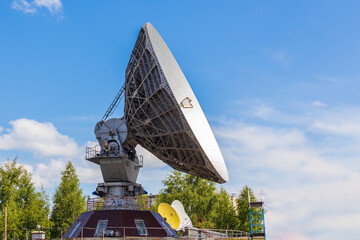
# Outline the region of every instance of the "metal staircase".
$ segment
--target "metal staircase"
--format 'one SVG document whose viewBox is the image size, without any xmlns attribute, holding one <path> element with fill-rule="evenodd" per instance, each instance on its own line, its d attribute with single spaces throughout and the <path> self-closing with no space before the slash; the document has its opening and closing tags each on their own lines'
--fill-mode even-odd
<svg viewBox="0 0 360 240">
<path fill-rule="evenodd" d="M 264 201 L 261 193 L 260 201 L 256 200 L 255 202 L 251 202 L 250 192 L 248 192 L 249 211 L 250 225 L 250 232 L 251 240 L 256 239 L 262 239 L 266 240 L 265 228 L 264 209 Z"/>
<path fill-rule="evenodd" d="M 123 84 L 123 85 L 115 97 L 113 101 L 107 110 L 102 119 L 104 121 L 114 112 L 124 95 L 123 94 L 125 90 L 125 84 Z"/>
</svg>

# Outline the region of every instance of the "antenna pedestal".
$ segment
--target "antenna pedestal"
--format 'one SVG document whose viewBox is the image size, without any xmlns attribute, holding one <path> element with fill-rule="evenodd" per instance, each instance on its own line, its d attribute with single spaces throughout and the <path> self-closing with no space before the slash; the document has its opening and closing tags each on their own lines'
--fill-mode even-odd
<svg viewBox="0 0 360 240">
<path fill-rule="evenodd" d="M 136 196 L 144 194 L 144 191 L 140 184 L 124 182 L 112 182 L 110 183 L 98 183 L 98 185 L 95 192 L 98 196 L 103 197 L 104 201 L 101 209 L 137 209 L 138 207 L 136 201 Z"/>
<path fill-rule="evenodd" d="M 135 156 L 131 159 L 123 157 L 110 157 L 106 156 L 104 157 L 100 155 L 95 155 L 94 157 L 86 158 L 89 161 L 99 165 L 100 166 L 104 182 L 126 182 L 135 183 L 137 179 L 139 171 L 142 166 L 142 161 Z"/>
<path fill-rule="evenodd" d="M 138 209 L 136 200 L 136 196 L 144 194 L 144 190 L 141 185 L 136 183 L 122 182 L 111 182 L 109 183 L 98 183 L 95 193 L 97 195 L 103 199 L 103 204 L 101 208 L 102 210 L 111 209 Z"/>
<path fill-rule="evenodd" d="M 140 184 L 135 183 L 123 182 L 111 182 L 109 183 L 98 183 L 98 185 L 96 189 L 96 194 L 101 197 L 126 197 L 130 196 L 131 197 L 141 195 L 145 192 L 144 191 Z"/>
<path fill-rule="evenodd" d="M 134 197 L 144 194 L 144 191 L 140 184 L 136 183 L 137 177 L 140 169 L 143 165 L 142 157 L 139 158 L 135 155 L 131 154 L 127 157 L 122 157 L 118 155 L 112 156 L 101 151 L 99 145 L 94 147 L 87 147 L 86 156 L 86 160 L 99 165 L 101 170 L 104 181 L 104 183 L 98 183 L 95 193 L 97 196 L 104 198 L 104 203 L 103 208 L 110 209 L 123 209 L 136 204 Z"/>
</svg>

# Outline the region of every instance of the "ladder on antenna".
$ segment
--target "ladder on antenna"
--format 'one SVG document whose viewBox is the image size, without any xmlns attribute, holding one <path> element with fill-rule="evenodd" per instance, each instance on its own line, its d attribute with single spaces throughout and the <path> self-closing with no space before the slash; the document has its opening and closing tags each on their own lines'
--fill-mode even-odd
<svg viewBox="0 0 360 240">
<path fill-rule="evenodd" d="M 119 91 L 115 97 L 113 101 L 107 110 L 102 119 L 104 121 L 111 115 L 112 115 L 115 110 L 117 107 L 120 101 L 120 100 L 122 97 L 125 90 L 125 84 L 124 84 Z"/>
<path fill-rule="evenodd" d="M 263 197 L 261 192 L 260 201 L 258 200 L 252 202 L 250 196 L 250 192 L 248 192 L 249 211 L 250 225 L 250 232 L 251 240 L 258 239 L 262 239 L 266 240 L 265 228 L 264 209 L 264 202 Z"/>
</svg>

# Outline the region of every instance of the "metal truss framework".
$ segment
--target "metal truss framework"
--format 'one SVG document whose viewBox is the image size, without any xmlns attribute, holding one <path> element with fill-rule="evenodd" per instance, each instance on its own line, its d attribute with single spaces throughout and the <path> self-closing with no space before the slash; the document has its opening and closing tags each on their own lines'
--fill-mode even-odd
<svg viewBox="0 0 360 240">
<path fill-rule="evenodd" d="M 138 143 L 168 165 L 177 170 L 188 173 L 207 179 L 221 183 L 224 182 L 213 166 L 195 137 L 193 132 L 187 122 L 169 86 L 154 52 L 146 31 L 142 27 L 133 50 L 126 70 L 125 91 L 126 92 L 124 114 L 128 127 Z"/>
</svg>

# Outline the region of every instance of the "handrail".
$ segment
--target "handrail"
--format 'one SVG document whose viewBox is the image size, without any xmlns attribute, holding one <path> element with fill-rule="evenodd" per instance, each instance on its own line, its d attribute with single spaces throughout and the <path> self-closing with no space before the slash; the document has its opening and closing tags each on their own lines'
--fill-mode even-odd
<svg viewBox="0 0 360 240">
<path fill-rule="evenodd" d="M 131 196 L 113 196 L 111 197 L 104 197 L 88 198 L 87 203 L 87 211 L 112 209 L 122 209 L 143 210 L 152 210 L 152 204 L 155 198 L 151 198 L 143 196 L 129 197 Z"/>
</svg>

